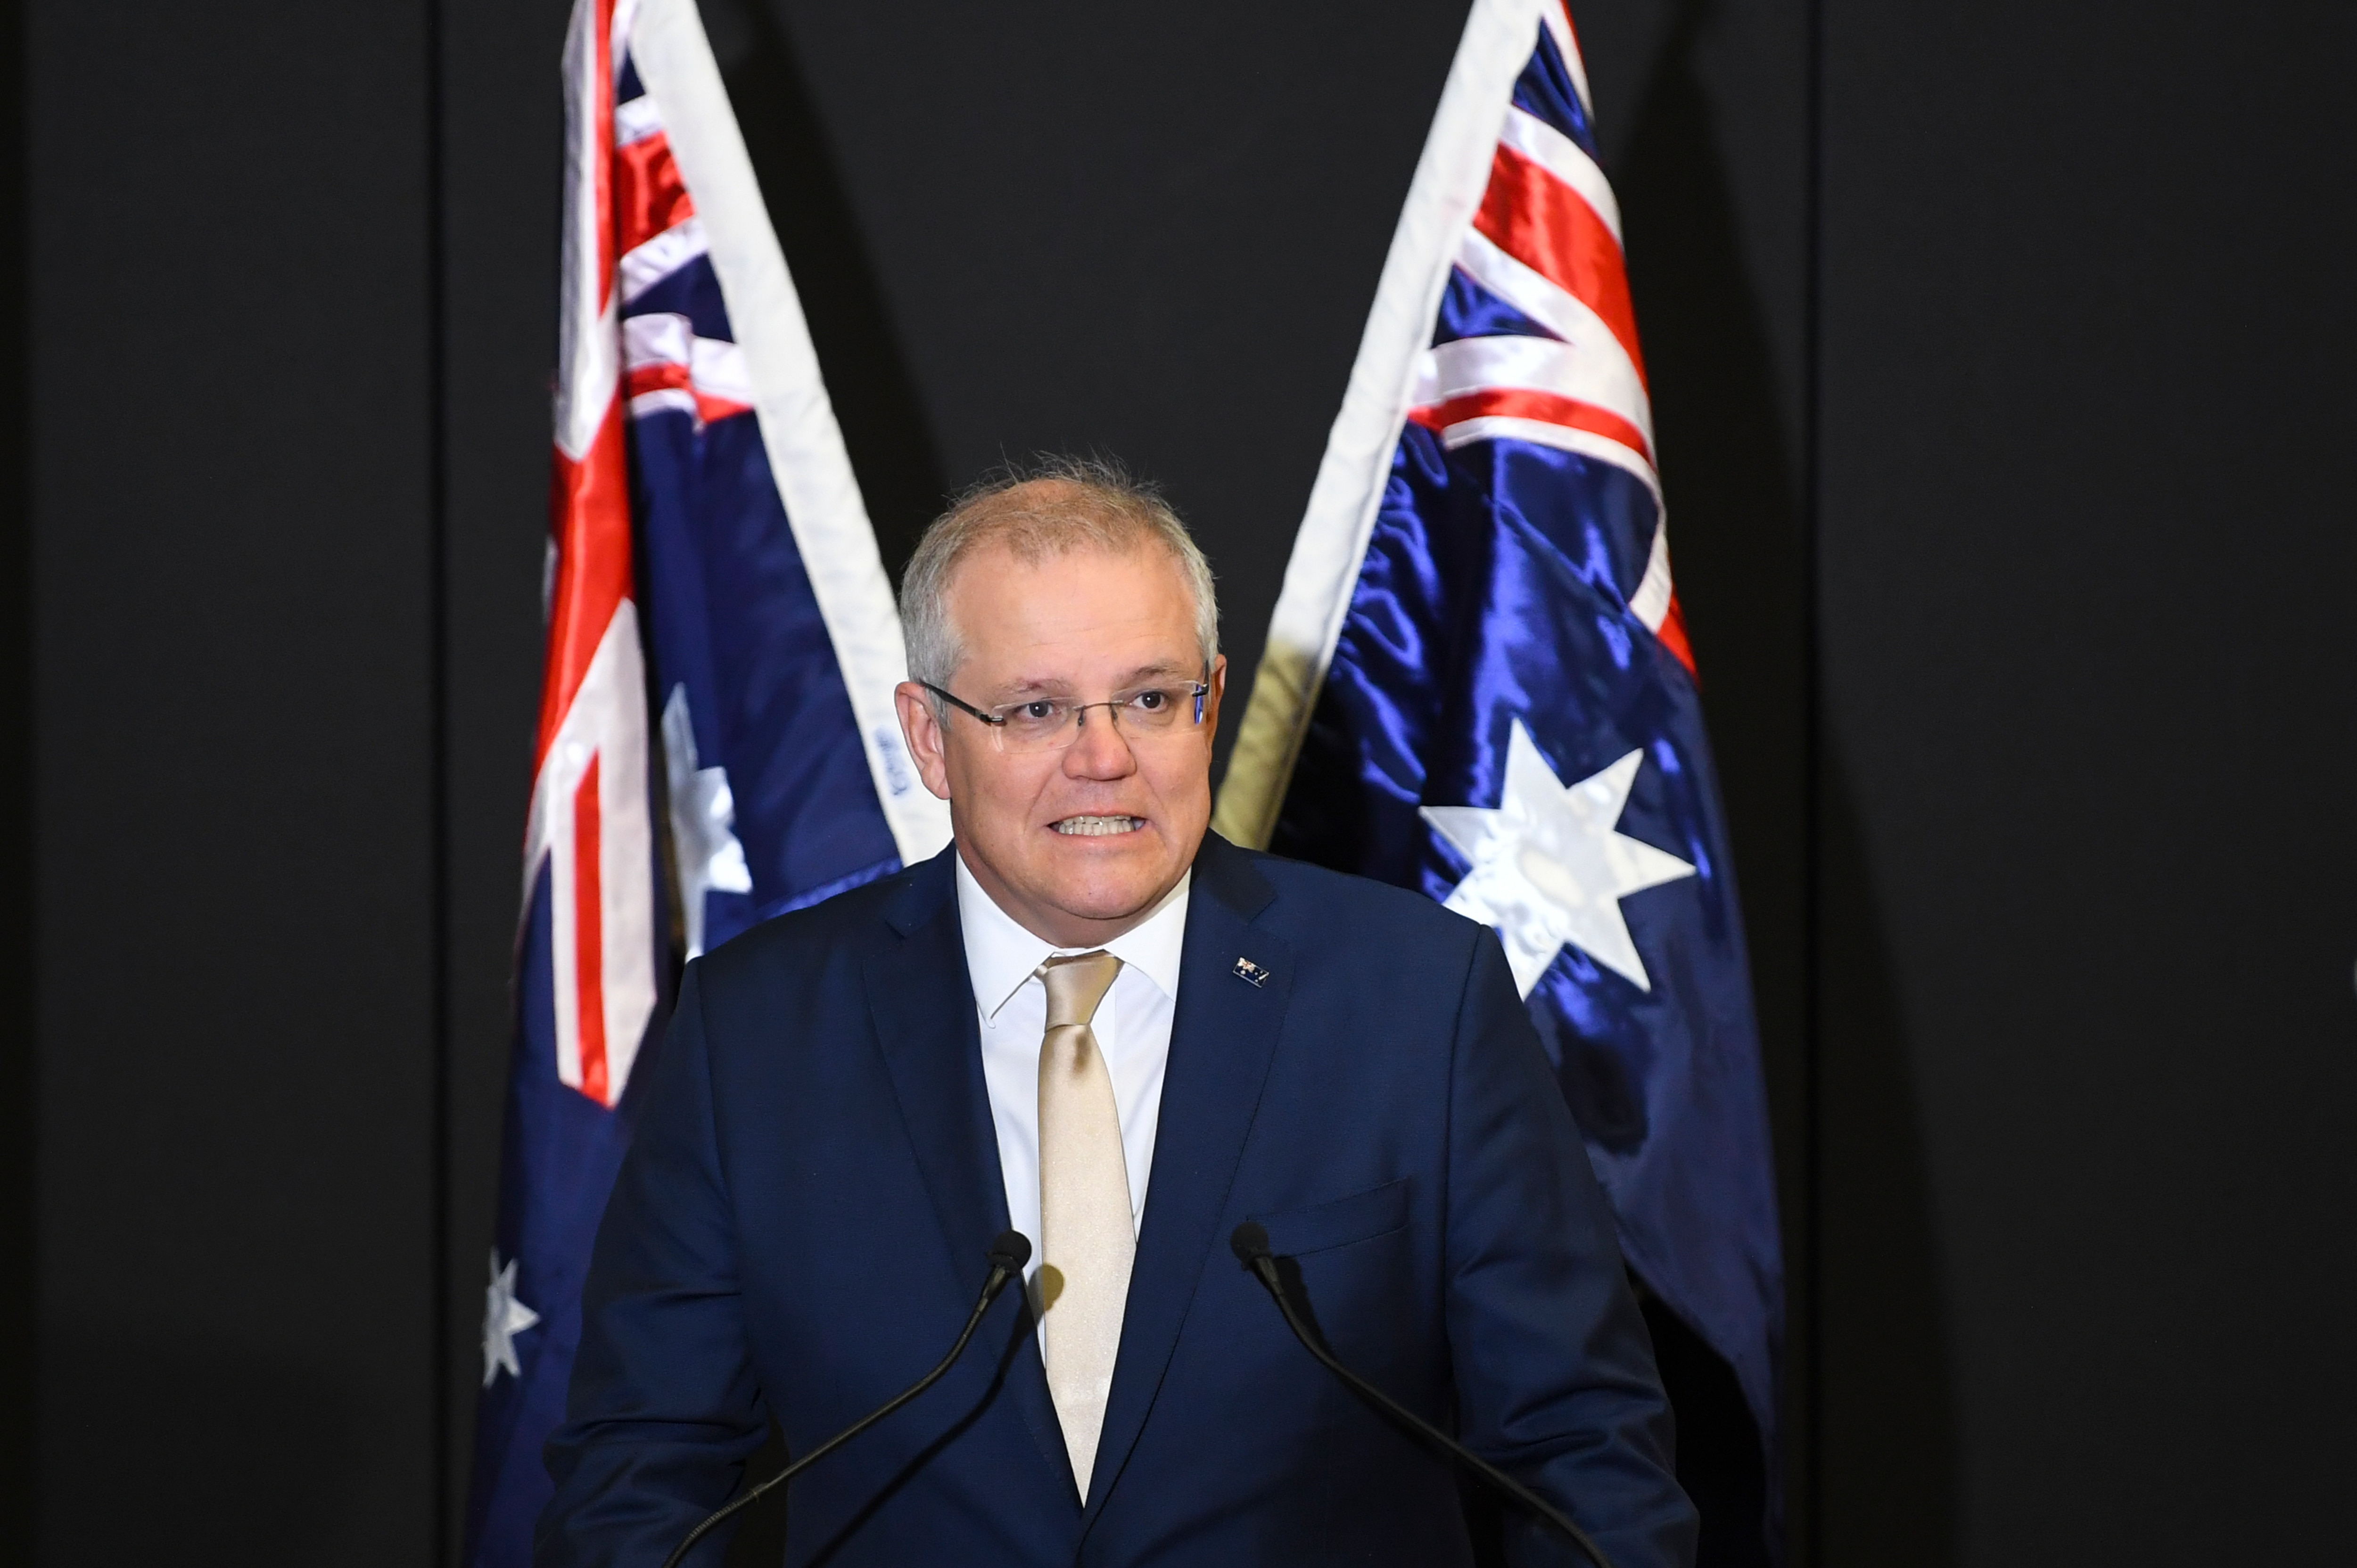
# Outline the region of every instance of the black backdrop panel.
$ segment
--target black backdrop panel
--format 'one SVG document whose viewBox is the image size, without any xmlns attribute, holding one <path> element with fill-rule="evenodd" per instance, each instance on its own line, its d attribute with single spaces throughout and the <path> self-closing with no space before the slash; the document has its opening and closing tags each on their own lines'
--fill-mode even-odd
<svg viewBox="0 0 2357 1568">
<path fill-rule="evenodd" d="M 1678 568 L 1726 784 L 1756 962 L 1795 1284 L 1791 1375 L 1798 1561 L 1860 1564 L 2329 1556 L 2335 1489 L 2351 1471 L 2352 1110 L 2350 634 L 2336 592 L 2352 566 L 2350 135 L 2330 113 L 2353 40 L 2345 15 L 2089 1 L 1933 16 L 1830 0 L 1652 1 L 1580 9 L 1656 395 Z M 38 824 L 33 1081 L 44 1562 L 145 1563 L 228 1542 L 256 1562 L 418 1563 L 449 1541 L 468 1427 L 507 1036 L 506 977 L 537 686 L 563 0 L 342 7 L 36 3 L 26 8 L 30 550 Z M 1359 7 L 823 6 L 799 0 L 711 0 L 706 11 L 891 563 L 952 487 L 1042 446 L 1110 449 L 1168 483 L 1222 573 L 1228 648 L 1245 679 L 1463 10 L 1459 0 Z M 109 1490 L 151 1455 L 170 1461 L 152 1501 Z"/>
<path fill-rule="evenodd" d="M 1828 0 L 1825 20 L 1823 584 L 1828 834 L 1823 1188 L 1825 1562 L 2190 1563 L 2343 1559 L 2357 1371 L 2347 1306 L 2357 1285 L 2352 864 L 2357 864 L 2351 581 L 2357 576 L 2357 319 L 2348 289 L 2356 174 L 2344 111 L 2357 27 L 2347 6 L 2021 3 L 1945 9 Z"/>
<path fill-rule="evenodd" d="M 447 444 L 443 634 L 447 921 L 444 930 L 448 1133 L 444 1252 L 444 1531 L 455 1557 L 482 1365 L 479 1341 L 495 1208 L 499 1141 L 511 1042 L 510 966 L 521 898 L 521 863 L 544 655 L 541 602 L 551 456 L 550 383 L 554 359 L 563 103 L 558 63 L 569 0 L 505 0 L 447 7 L 442 27 L 444 381 L 438 410 Z"/>
<path fill-rule="evenodd" d="M 432 1552 L 435 1119 L 429 668 L 426 77 L 420 7 L 242 2 L 233 7 L 81 0 L 29 6 L 32 421 L 37 622 L 41 1552 L 47 1562 L 414 1564 Z"/>
<path fill-rule="evenodd" d="M 38 1078 L 33 858 L 32 608 L 28 404 L 27 281 L 27 115 L 19 112 L 0 133 L 0 896 L 7 898 L 5 948 L 0 948 L 0 988 L 9 998 L 9 1040 L 0 1050 L 0 1256 L 20 1260 L 20 1285 L 0 1305 L 0 1409 L 28 1412 L 37 1408 L 37 1289 L 31 1278 L 38 1233 L 35 1217 Z M 35 1423 L 19 1419 L 0 1442 L 0 1515 L 29 1522 L 38 1492 Z M 23 103 L 25 40 L 21 16 L 13 5 L 0 13 L 0 91 Z"/>
</svg>

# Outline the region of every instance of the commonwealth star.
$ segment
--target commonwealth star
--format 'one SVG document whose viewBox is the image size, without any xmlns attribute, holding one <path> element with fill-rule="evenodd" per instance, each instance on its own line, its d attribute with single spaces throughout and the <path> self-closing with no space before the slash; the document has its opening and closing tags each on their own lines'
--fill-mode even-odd
<svg viewBox="0 0 2357 1568">
<path fill-rule="evenodd" d="M 1574 946 L 1643 991 L 1652 984 L 1618 903 L 1629 894 L 1696 874 L 1693 865 L 1616 830 L 1644 755 L 1634 749 L 1599 772 L 1565 787 L 1520 720 L 1512 723 L 1501 799 L 1499 807 L 1426 806 L 1420 814 L 1471 864 L 1445 907 L 1498 929 L 1518 988 L 1526 998 L 1565 945 Z"/>
</svg>

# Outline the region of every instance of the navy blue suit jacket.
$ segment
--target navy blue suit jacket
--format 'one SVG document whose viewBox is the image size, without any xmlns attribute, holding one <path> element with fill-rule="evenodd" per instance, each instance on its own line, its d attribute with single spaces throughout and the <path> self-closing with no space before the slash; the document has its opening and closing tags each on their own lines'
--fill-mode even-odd
<svg viewBox="0 0 2357 1568">
<path fill-rule="evenodd" d="M 1318 1323 L 1344 1361 L 1559 1504 L 1624 1568 L 1666 1568 L 1691 1561 L 1696 1520 L 1670 1472 L 1671 1421 L 1605 1203 L 1492 933 L 1413 894 L 1205 840 L 1196 863 L 1159 1126 L 1115 1373 L 1089 1497 L 1078 1497 L 1021 1292 L 1006 1292 L 950 1377 L 793 1483 L 788 1562 L 845 1565 L 1291 1565 L 1329 1562 L 1436 1568 L 1471 1561 L 1455 1475 L 1315 1364 L 1227 1245 L 1233 1226 L 1254 1218 L 1297 1266 Z M 733 1495 L 774 1416 L 793 1452 L 805 1451 L 919 1378 L 948 1348 L 986 1274 L 985 1248 L 1008 1221 L 948 853 L 886 880 L 756 929 L 692 965 L 593 1255 L 568 1420 L 547 1450 L 556 1491 L 540 1528 L 544 1568 L 652 1568 L 700 1517 Z M 1509 1511 L 1508 1555 L 1521 1564 L 1581 1561 Z"/>
</svg>

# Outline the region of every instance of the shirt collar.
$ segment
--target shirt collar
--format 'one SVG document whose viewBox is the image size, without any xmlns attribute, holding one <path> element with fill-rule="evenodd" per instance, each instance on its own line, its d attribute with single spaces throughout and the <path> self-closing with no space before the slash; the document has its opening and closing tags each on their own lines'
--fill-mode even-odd
<svg viewBox="0 0 2357 1568">
<path fill-rule="evenodd" d="M 961 854 L 953 854 L 960 918 L 971 983 L 984 1023 L 994 1023 L 997 1014 L 1049 957 L 1097 949 L 1059 947 L 1032 934 L 997 906 L 970 872 Z M 1192 875 L 1190 868 L 1147 918 L 1125 934 L 1101 946 L 1129 967 L 1137 970 L 1167 997 L 1175 1000 Z"/>
</svg>

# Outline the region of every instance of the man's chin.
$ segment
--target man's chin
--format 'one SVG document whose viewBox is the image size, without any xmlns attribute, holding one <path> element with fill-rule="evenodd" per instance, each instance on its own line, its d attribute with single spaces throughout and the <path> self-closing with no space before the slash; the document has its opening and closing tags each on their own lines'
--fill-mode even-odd
<svg viewBox="0 0 2357 1568">
<path fill-rule="evenodd" d="M 1072 918 L 1095 922 L 1119 921 L 1144 914 L 1174 885 L 1183 867 L 1172 868 L 1157 843 L 1139 843 L 1135 854 L 1096 859 L 1087 867 L 1060 866 L 1042 879 L 1048 902 Z"/>
</svg>

